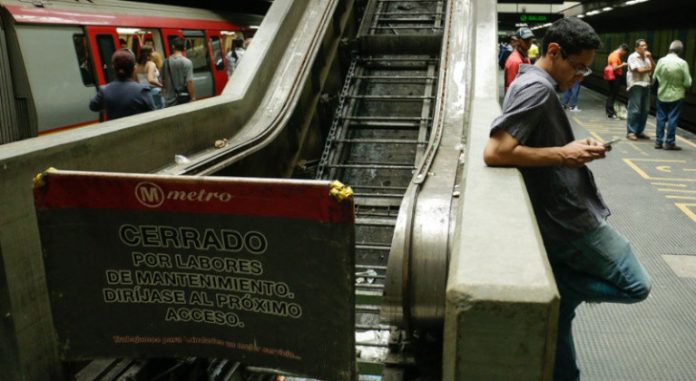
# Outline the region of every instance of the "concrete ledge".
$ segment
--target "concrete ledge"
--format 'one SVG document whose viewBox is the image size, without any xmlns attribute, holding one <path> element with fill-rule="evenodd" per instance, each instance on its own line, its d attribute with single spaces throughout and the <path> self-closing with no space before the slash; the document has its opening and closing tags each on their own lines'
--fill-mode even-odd
<svg viewBox="0 0 696 381">
<path fill-rule="evenodd" d="M 468 124 L 468 149 L 462 183 L 463 197 L 459 210 L 447 285 L 443 371 L 445 380 L 551 380 L 552 376 L 559 297 L 524 184 L 520 174 L 515 168 L 487 168 L 483 161 L 483 149 L 488 138 L 490 123 L 501 112 L 497 102 L 496 28 L 496 2 L 487 0 L 471 0 L 475 32 L 475 62 L 473 99 L 469 105 L 470 113 Z"/>
</svg>

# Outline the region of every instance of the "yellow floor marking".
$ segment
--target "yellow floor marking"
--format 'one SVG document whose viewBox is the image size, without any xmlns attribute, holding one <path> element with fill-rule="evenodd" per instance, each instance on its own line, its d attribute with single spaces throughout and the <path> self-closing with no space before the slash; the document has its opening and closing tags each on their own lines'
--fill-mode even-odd
<svg viewBox="0 0 696 381">
<path fill-rule="evenodd" d="M 578 125 L 586 129 L 588 129 L 588 128 L 585 123 L 580 121 L 577 117 L 574 116 L 573 119 Z"/>
<path fill-rule="evenodd" d="M 598 141 L 601 143 L 603 143 L 606 141 L 596 133 L 592 131 L 589 131 L 592 136 Z"/>
<path fill-rule="evenodd" d="M 624 158 L 623 161 L 636 172 L 642 177 L 647 180 L 648 180 L 652 179 L 644 171 L 635 164 L 632 160 L 637 160 L 635 159 L 628 159 Z"/>
<path fill-rule="evenodd" d="M 662 188 L 658 188 L 658 191 L 667 192 L 687 193 L 695 193 L 696 195 L 696 191 L 689 190 L 675 189 Z"/>
<path fill-rule="evenodd" d="M 683 143 L 684 143 L 696 148 L 696 143 L 693 142 L 680 136 L 676 136 L 676 139 Z"/>
<path fill-rule="evenodd" d="M 696 207 L 696 204 L 676 203 L 674 204 L 679 208 L 690 218 L 695 222 L 696 222 L 696 213 L 695 213 L 688 207 L 692 206 Z"/>
<path fill-rule="evenodd" d="M 685 184 L 681 184 L 665 183 L 653 182 L 652 185 L 660 186 L 664 186 L 681 187 L 687 187 L 687 185 Z"/>
<path fill-rule="evenodd" d="M 628 144 L 645 156 L 650 156 L 647 153 L 640 148 L 639 147 L 636 143 L 632 142 L 629 141 Z"/>
<path fill-rule="evenodd" d="M 679 196 L 669 195 L 665 197 L 669 199 L 675 199 L 692 200 L 696 200 L 696 197 L 684 196 Z"/>
<path fill-rule="evenodd" d="M 630 160 L 639 161 L 646 161 L 655 162 L 674 163 L 686 163 L 686 160 L 663 159 L 649 159 L 635 158 L 637 159 L 632 159 Z"/>
<path fill-rule="evenodd" d="M 656 169 L 661 172 L 665 172 L 670 173 L 672 172 L 671 167 L 672 166 L 665 165 L 663 166 L 656 166 Z"/>
<path fill-rule="evenodd" d="M 680 160 L 669 160 L 649 159 L 631 158 L 633 159 L 624 158 L 623 161 L 644 179 L 654 181 L 673 181 L 682 182 L 680 181 L 689 182 L 696 182 L 696 178 L 685 178 L 653 177 L 650 176 L 633 162 L 636 161 L 640 161 L 663 162 L 685 162 Z"/>
</svg>

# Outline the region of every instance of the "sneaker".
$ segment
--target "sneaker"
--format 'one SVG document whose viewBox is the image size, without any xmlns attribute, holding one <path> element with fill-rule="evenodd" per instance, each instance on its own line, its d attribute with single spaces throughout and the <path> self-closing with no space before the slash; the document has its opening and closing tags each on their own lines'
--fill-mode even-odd
<svg viewBox="0 0 696 381">
<path fill-rule="evenodd" d="M 666 144 L 664 147 L 664 150 L 670 150 L 679 151 L 683 149 L 681 147 L 674 144 L 668 145 L 670 144 Z"/>
<path fill-rule="evenodd" d="M 627 139 L 633 141 L 637 141 L 638 139 L 635 134 L 631 133 L 627 134 Z"/>
<path fill-rule="evenodd" d="M 637 135 L 637 138 L 640 139 L 650 139 L 650 136 L 647 135 L 643 133 L 641 133 Z"/>
<path fill-rule="evenodd" d="M 607 115 L 607 118 L 612 119 L 618 119 L 617 115 Z"/>
<path fill-rule="evenodd" d="M 562 104 L 562 108 L 565 110 L 568 110 L 568 106 L 564 104 L 563 106 Z"/>
<path fill-rule="evenodd" d="M 580 112 L 581 110 L 575 106 L 572 107 L 571 108 L 570 106 L 569 111 L 574 112 Z"/>
<path fill-rule="evenodd" d="M 661 149 L 663 148 L 663 144 L 661 143 L 655 143 L 654 148 L 657 149 Z"/>
</svg>

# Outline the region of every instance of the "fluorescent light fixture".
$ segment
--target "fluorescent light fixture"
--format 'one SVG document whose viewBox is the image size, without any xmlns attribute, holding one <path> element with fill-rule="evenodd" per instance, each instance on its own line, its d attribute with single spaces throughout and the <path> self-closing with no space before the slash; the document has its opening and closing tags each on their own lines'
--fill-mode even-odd
<svg viewBox="0 0 696 381">
<path fill-rule="evenodd" d="M 599 10 L 594 10 L 592 11 L 588 12 L 587 11 L 586 16 L 591 16 L 601 13 L 601 11 Z"/>
<path fill-rule="evenodd" d="M 584 14 L 580 14 L 576 16 L 576 17 L 581 19 L 585 17 L 585 15 Z"/>
<path fill-rule="evenodd" d="M 648 1 L 649 0 L 629 0 L 631 1 L 627 1 L 623 4 L 626 6 L 628 6 L 641 3 Z"/>
<path fill-rule="evenodd" d="M 253 25 L 249 26 L 249 29 L 253 29 L 255 30 L 259 28 L 259 26 L 257 25 Z"/>
<path fill-rule="evenodd" d="M 140 30 L 142 29 L 134 28 L 117 28 L 117 33 L 120 34 L 135 34 L 143 31 Z"/>
<path fill-rule="evenodd" d="M 611 7 L 605 7 L 601 10 L 605 12 L 613 10 L 613 8 Z"/>
</svg>

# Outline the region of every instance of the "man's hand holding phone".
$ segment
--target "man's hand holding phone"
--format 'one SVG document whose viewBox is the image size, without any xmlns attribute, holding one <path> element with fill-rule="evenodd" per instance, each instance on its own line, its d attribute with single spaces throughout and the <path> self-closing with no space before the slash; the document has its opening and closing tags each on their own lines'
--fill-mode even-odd
<svg viewBox="0 0 696 381">
<path fill-rule="evenodd" d="M 611 140 L 602 144 L 606 151 L 611 151 L 612 149 L 612 145 L 622 140 L 621 138 L 617 138 L 612 140 Z"/>
</svg>

